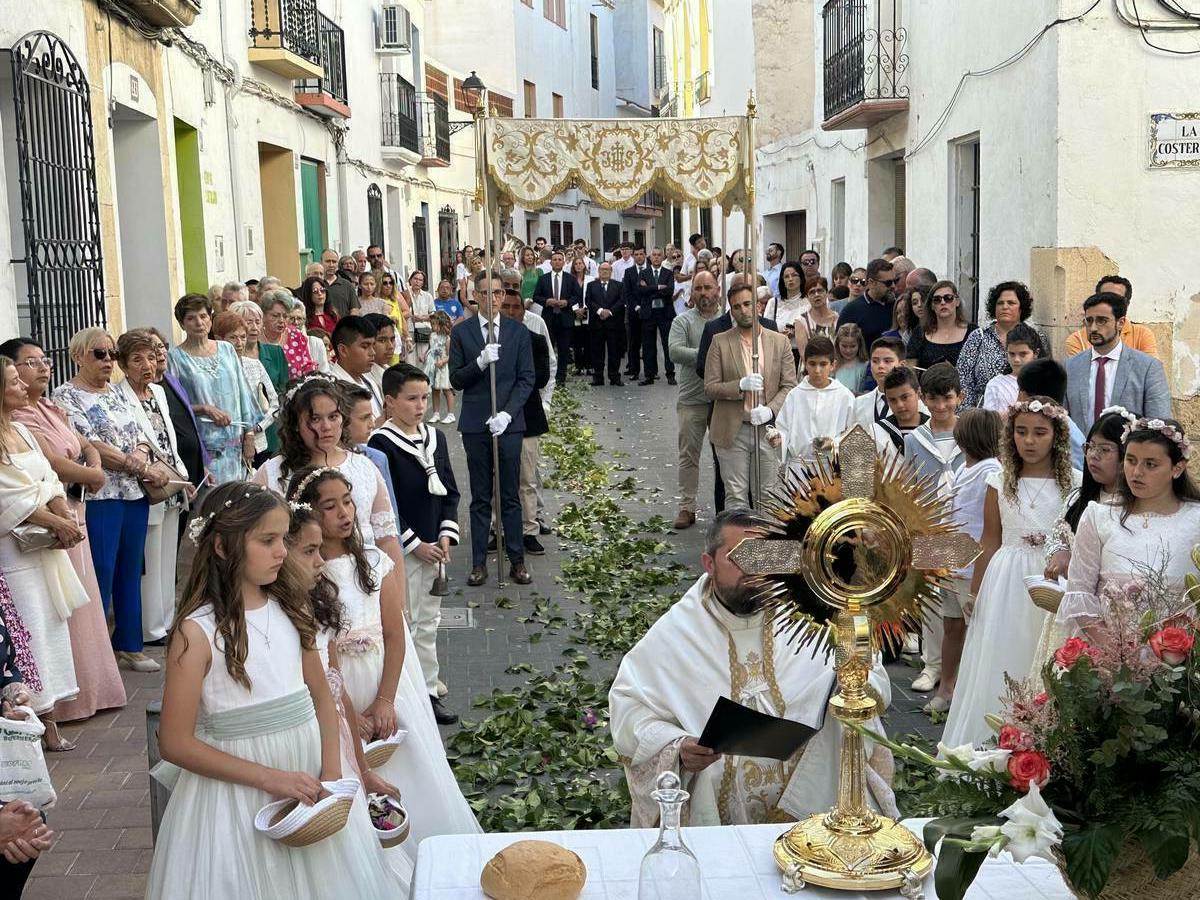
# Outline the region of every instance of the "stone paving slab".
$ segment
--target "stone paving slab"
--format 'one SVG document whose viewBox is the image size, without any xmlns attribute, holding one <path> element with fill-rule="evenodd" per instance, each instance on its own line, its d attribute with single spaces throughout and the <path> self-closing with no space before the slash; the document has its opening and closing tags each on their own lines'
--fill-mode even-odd
<svg viewBox="0 0 1200 900">
<path fill-rule="evenodd" d="M 122 672 L 130 700 L 124 710 L 103 712 L 87 722 L 63 727 L 63 733 L 80 746 L 71 753 L 46 755 L 59 800 L 47 817 L 57 836 L 53 848 L 38 861 L 24 895 L 27 900 L 92 900 L 96 898 L 142 898 L 152 855 L 145 724 L 146 704 L 161 697 L 161 675 Z M 455 550 L 449 570 L 452 595 L 444 599 L 445 606 L 471 606 L 475 627 L 440 630 L 439 651 L 451 707 L 470 718 L 469 698 L 519 684 L 523 676 L 504 673 L 509 666 L 524 661 L 544 670 L 564 661 L 563 644 L 552 640 L 530 643 L 531 628 L 514 620 L 532 609 L 537 598 L 554 598 L 567 618 L 583 604 L 563 597 L 557 581 L 564 558 L 555 535 L 543 537 L 547 555 L 526 558 L 535 583 L 497 587 L 494 556 L 489 559 L 489 583 L 474 589 L 465 585 L 470 562 L 466 497 L 459 509 L 465 544 Z M 583 411 L 603 448 L 623 454 L 617 461 L 643 482 L 637 499 L 621 501 L 624 510 L 639 519 L 658 514 L 672 520 L 678 505 L 674 389 L 661 382 L 651 387 L 585 388 Z M 915 731 L 936 737 L 942 729 L 919 712 L 925 698 L 907 689 L 917 670 L 903 663 L 893 664 L 893 703 L 886 724 L 893 735 Z M 708 461 L 702 464 L 697 527 L 666 537 L 678 560 L 698 578 L 704 526 L 712 517 L 712 473 Z M 452 432 L 448 443 L 460 487 L 468 482 L 460 438 Z M 550 520 L 571 497 L 547 490 L 545 496 Z M 595 671 L 614 671 L 615 661 L 598 661 Z M 161 659 L 162 650 L 148 647 L 148 654 Z M 180 565 L 188 561 L 186 540 Z"/>
</svg>

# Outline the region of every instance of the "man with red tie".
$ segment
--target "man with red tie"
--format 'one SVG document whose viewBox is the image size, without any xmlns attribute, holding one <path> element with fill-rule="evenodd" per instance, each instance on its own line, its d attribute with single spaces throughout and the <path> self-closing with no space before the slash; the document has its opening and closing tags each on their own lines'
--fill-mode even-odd
<svg viewBox="0 0 1200 900">
<path fill-rule="evenodd" d="M 550 270 L 540 276 L 534 290 L 532 301 L 541 305 L 544 319 L 557 355 L 557 364 L 555 378 L 557 386 L 565 386 L 566 376 L 571 359 L 571 344 L 575 318 L 574 309 L 583 303 L 582 289 L 574 277 L 564 269 L 565 257 L 561 249 L 556 248 L 550 259 Z"/>
</svg>

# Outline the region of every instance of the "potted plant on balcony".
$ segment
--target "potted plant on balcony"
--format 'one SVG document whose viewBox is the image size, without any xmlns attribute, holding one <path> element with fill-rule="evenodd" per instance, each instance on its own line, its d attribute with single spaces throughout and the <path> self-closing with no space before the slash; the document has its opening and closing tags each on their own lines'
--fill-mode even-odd
<svg viewBox="0 0 1200 900">
<path fill-rule="evenodd" d="M 1006 850 L 1019 864 L 1034 856 L 1055 862 L 1075 896 L 1095 900 L 1200 896 L 1200 651 L 1196 638 L 1200 624 L 1192 598 L 1198 585 L 1191 575 L 1184 599 L 1167 588 L 1159 573 L 1143 572 L 1130 583 L 1104 589 L 1107 613 L 1081 636 L 1068 639 L 1044 665 L 1040 684 L 1010 682 L 1003 715 L 989 721 L 999 736 L 981 748 L 938 746 L 938 756 L 875 735 L 911 765 L 937 770 L 922 798 L 941 817 L 928 822 L 924 837 L 931 852 L 940 841 L 935 879 L 940 900 L 961 900 L 986 857 Z"/>
</svg>

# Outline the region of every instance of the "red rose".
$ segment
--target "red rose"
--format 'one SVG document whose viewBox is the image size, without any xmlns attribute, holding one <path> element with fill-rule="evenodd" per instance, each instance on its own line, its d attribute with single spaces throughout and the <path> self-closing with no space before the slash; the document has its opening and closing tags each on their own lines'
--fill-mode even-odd
<svg viewBox="0 0 1200 900">
<path fill-rule="evenodd" d="M 1024 792 L 1028 791 L 1031 783 L 1036 783 L 1041 789 L 1049 779 L 1050 773 L 1050 764 L 1045 755 L 1037 751 L 1028 750 L 1014 752 L 1009 759 L 1007 767 L 1010 775 L 1010 782 L 1015 789 Z"/>
<path fill-rule="evenodd" d="M 1035 707 L 1040 707 L 1045 705 L 1049 699 L 1048 693 L 1043 691 L 1036 695 L 1033 699 L 1033 703 Z"/>
<path fill-rule="evenodd" d="M 1033 738 L 1016 726 L 1006 725 L 1000 729 L 998 745 L 1000 749 L 1015 751 L 1027 751 L 1033 748 Z"/>
<path fill-rule="evenodd" d="M 1151 636 L 1149 640 L 1149 645 L 1154 653 L 1165 663 L 1172 666 L 1180 665 L 1186 658 L 1194 643 L 1194 636 L 1186 630 L 1176 627 L 1166 627 Z"/>
<path fill-rule="evenodd" d="M 1064 669 L 1070 669 L 1083 655 L 1094 660 L 1096 652 L 1095 648 L 1091 647 L 1086 640 L 1078 637 L 1071 637 L 1055 653 L 1055 662 Z"/>
</svg>

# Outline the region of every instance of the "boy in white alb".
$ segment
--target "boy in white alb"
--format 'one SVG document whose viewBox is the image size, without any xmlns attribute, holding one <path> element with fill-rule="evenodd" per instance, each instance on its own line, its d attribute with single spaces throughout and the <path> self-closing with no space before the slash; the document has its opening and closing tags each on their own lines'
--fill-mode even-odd
<svg viewBox="0 0 1200 900">
<path fill-rule="evenodd" d="M 940 362 L 926 370 L 921 380 L 922 394 L 930 412 L 930 418 L 904 436 L 904 458 L 916 464 L 920 478 L 936 478 L 939 494 L 949 495 L 954 476 L 963 463 L 963 455 L 955 440 L 954 431 L 957 420 L 956 411 L 962 399 L 962 386 L 956 367 L 948 362 Z M 940 681 L 942 662 L 943 622 L 941 616 L 929 612 L 922 626 L 923 671 L 912 683 L 913 690 L 921 692 L 932 691 Z"/>
<path fill-rule="evenodd" d="M 1041 347 L 1041 338 L 1032 327 L 1021 322 L 1010 329 L 1006 337 L 1006 352 L 1011 372 L 994 376 L 986 385 L 982 407 L 1005 415 L 1010 405 L 1017 402 L 1019 390 L 1017 382 L 1017 378 L 1024 365 L 1038 357 Z"/>
<path fill-rule="evenodd" d="M 829 457 L 838 438 L 852 425 L 854 395 L 850 390 L 832 378 L 835 351 L 832 342 L 826 337 L 818 335 L 811 338 L 805 346 L 804 363 L 805 377 L 790 391 L 781 408 L 774 427 L 768 430 L 768 439 L 772 445 L 780 448 L 783 468 L 814 459 L 818 454 Z"/>
</svg>

